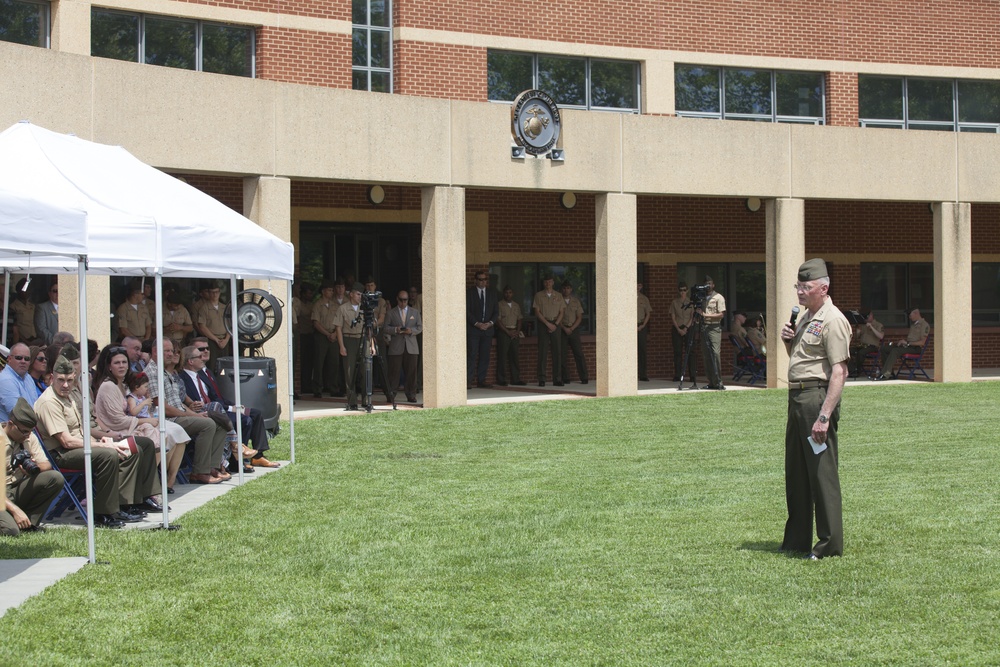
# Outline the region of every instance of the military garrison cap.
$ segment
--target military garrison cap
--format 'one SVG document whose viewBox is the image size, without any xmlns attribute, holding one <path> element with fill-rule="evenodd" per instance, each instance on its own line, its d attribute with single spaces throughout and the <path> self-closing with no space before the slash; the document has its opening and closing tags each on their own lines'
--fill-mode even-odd
<svg viewBox="0 0 1000 667">
<path fill-rule="evenodd" d="M 805 262 L 799 267 L 798 274 L 798 280 L 803 281 L 811 281 L 829 276 L 825 261 L 819 258 L 814 258 Z"/>
<path fill-rule="evenodd" d="M 53 373 L 67 375 L 75 373 L 75 369 L 72 363 L 64 356 L 60 355 L 55 362 L 53 366 Z"/>
<path fill-rule="evenodd" d="M 37 423 L 37 417 L 30 403 L 22 397 L 19 397 L 14 407 L 10 413 L 10 419 L 14 421 L 18 424 L 25 427 L 34 428 Z"/>
</svg>

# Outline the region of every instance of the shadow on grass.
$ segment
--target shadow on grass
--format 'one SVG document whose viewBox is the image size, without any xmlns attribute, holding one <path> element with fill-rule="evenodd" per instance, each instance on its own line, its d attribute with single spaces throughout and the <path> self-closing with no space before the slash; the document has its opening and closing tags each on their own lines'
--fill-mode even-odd
<svg viewBox="0 0 1000 667">
<path fill-rule="evenodd" d="M 745 542 L 739 546 L 739 550 L 750 551 L 754 551 L 768 553 L 778 556 L 785 556 L 786 554 L 779 552 L 780 543 L 776 541 L 757 541 L 755 542 Z"/>
</svg>

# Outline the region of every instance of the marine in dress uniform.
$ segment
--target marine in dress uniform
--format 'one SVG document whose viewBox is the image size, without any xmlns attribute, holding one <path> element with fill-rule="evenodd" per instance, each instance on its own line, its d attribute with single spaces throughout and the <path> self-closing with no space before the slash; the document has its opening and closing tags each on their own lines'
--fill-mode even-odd
<svg viewBox="0 0 1000 667">
<path fill-rule="evenodd" d="M 652 312 L 650 301 L 642 292 L 643 287 L 643 283 L 637 283 L 637 355 L 638 379 L 641 381 L 648 381 L 647 360 L 647 349 L 648 325 Z"/>
<path fill-rule="evenodd" d="M 515 301 L 512 288 L 508 286 L 503 290 L 503 299 L 498 303 L 497 336 L 497 365 L 496 372 L 498 384 L 502 386 L 508 386 L 508 367 L 510 372 L 509 378 L 509 384 L 518 385 L 526 385 L 520 380 L 519 357 L 519 346 L 523 317 L 520 305 Z"/>
<path fill-rule="evenodd" d="M 358 406 L 356 386 L 356 370 L 364 324 L 363 318 L 359 317 L 361 298 L 363 287 L 360 283 L 355 283 L 347 301 L 337 311 L 334 322 L 336 339 L 339 347 L 339 351 L 346 383 L 348 410 L 356 410 Z"/>
<path fill-rule="evenodd" d="M 579 299 L 573 295 L 573 286 L 568 282 L 564 282 L 561 287 L 565 307 L 560 326 L 560 343 L 563 355 L 560 361 L 562 373 L 562 380 L 564 384 L 570 384 L 567 360 L 567 353 L 571 350 L 576 366 L 579 380 L 581 384 L 587 384 L 589 380 L 586 364 L 582 348 L 580 329 L 583 318 L 583 307 Z"/>
<path fill-rule="evenodd" d="M 709 288 L 709 293 L 703 307 L 696 311 L 703 316 L 701 327 L 703 360 L 709 383 L 707 389 L 725 389 L 721 376 L 721 363 L 720 359 L 721 349 L 722 323 L 726 309 L 726 303 L 724 297 L 715 290 L 714 282 L 712 277 L 705 275 L 705 283 Z"/>
<path fill-rule="evenodd" d="M 785 484 L 788 515 L 781 550 L 806 553 L 806 557 L 813 560 L 843 554 L 842 504 L 838 468 L 839 457 L 837 431 L 840 414 L 840 399 L 847 372 L 851 334 L 850 324 L 828 296 L 829 278 L 825 261 L 814 258 L 799 266 L 797 291 L 799 304 L 807 308 L 794 328 L 786 322 L 780 335 L 790 355 L 788 371 L 789 396 L 785 442 Z M 814 511 L 817 542 L 812 546 Z M 818 444 L 814 447 L 809 441 L 810 436 Z"/>
<path fill-rule="evenodd" d="M 558 325 L 561 321 L 565 307 L 565 303 L 559 294 L 553 290 L 554 280 L 551 276 L 546 276 L 543 281 L 544 289 L 536 293 L 533 300 L 533 309 L 538 322 L 538 348 L 537 373 L 539 386 L 545 386 L 546 372 L 545 368 L 547 355 L 551 348 L 552 362 L 552 374 L 553 384 L 562 387 L 560 363 L 562 356 L 560 349 L 560 337 L 561 333 Z"/>
<path fill-rule="evenodd" d="M 694 315 L 694 310 L 688 297 L 688 287 L 685 282 L 680 282 L 678 286 L 679 296 L 672 301 L 669 312 L 672 324 L 671 334 L 673 351 L 674 371 L 673 381 L 680 381 L 682 372 L 684 351 L 688 351 L 688 371 L 685 377 L 693 380 L 696 376 L 696 363 L 695 356 L 689 348 L 693 335 L 692 326 Z"/>
</svg>

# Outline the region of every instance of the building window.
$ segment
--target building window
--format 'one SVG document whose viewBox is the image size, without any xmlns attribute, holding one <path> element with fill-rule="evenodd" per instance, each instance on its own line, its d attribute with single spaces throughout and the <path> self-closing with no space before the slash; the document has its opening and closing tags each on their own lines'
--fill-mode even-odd
<svg viewBox="0 0 1000 667">
<path fill-rule="evenodd" d="M 352 88 L 357 90 L 392 93 L 392 19 L 391 0 L 352 0 Z"/>
<path fill-rule="evenodd" d="M 94 8 L 91 21 L 92 56 L 199 71 L 248 77 L 253 77 L 255 68 L 255 31 L 250 27 L 211 23 L 194 20 L 114 11 Z"/>
<path fill-rule="evenodd" d="M 919 308 L 923 317 L 933 324 L 934 290 L 933 263 L 862 263 L 860 267 L 861 297 L 860 308 L 874 311 L 877 319 L 888 327 L 909 327 L 908 313 L 911 308 Z"/>
<path fill-rule="evenodd" d="M 824 78 L 823 73 L 739 68 L 728 68 L 678 64 L 675 68 L 675 109 L 678 116 L 765 122 L 824 124 L 825 112 Z"/>
<path fill-rule="evenodd" d="M 48 2 L 36 2 L 29 0 L 0 0 L 0 41 L 9 42 L 46 48 L 49 46 L 49 11 L 50 7 Z"/>
<path fill-rule="evenodd" d="M 593 313 L 595 308 L 594 297 L 594 264 L 586 263 L 577 264 L 539 263 L 494 263 L 489 266 L 490 287 L 498 292 L 500 298 L 505 287 L 510 286 L 514 293 L 514 300 L 520 305 L 524 319 L 526 334 L 537 335 L 537 319 L 532 309 L 532 302 L 536 293 L 544 288 L 541 277 L 551 274 L 554 278 L 554 290 L 559 293 L 563 281 L 569 281 L 573 287 L 573 293 L 581 302 L 584 312 L 580 330 L 583 334 L 594 333 Z"/>
<path fill-rule="evenodd" d="M 977 326 L 1000 326 L 1000 263 L 975 262 L 972 266 L 972 325 Z"/>
<path fill-rule="evenodd" d="M 1000 131 L 1000 81 L 963 80 L 876 76 L 861 75 L 859 79 L 859 114 L 861 126 L 904 129 L 995 133 Z"/>
<path fill-rule="evenodd" d="M 734 314 L 741 311 L 749 317 L 759 315 L 766 316 L 766 268 L 764 263 L 678 263 L 677 268 L 678 281 L 683 281 L 690 287 L 704 284 L 705 275 L 712 277 L 716 290 L 726 299 L 726 315 L 724 323 L 727 330 Z M 670 300 L 677 298 L 676 285 L 670 285 Z"/>
<path fill-rule="evenodd" d="M 639 113 L 640 85 L 639 66 L 637 62 L 510 52 L 489 50 L 487 56 L 487 74 L 488 100 L 511 103 L 521 91 L 532 89 L 542 90 L 551 96 L 560 107 Z"/>
</svg>

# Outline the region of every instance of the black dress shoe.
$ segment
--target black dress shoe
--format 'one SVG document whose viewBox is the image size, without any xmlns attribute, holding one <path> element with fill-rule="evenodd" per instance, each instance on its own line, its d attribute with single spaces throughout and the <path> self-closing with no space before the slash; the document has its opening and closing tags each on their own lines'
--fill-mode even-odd
<svg viewBox="0 0 1000 667">
<path fill-rule="evenodd" d="M 539 381 L 538 384 L 539 387 L 545 387 L 545 381 Z"/>
<path fill-rule="evenodd" d="M 345 410 L 350 411 L 357 411 L 358 409 L 358 405 L 356 404 L 349 404 Z"/>
<path fill-rule="evenodd" d="M 820 557 L 815 554 L 810 552 L 801 558 L 804 560 L 813 561 L 817 561 L 821 560 Z"/>
<path fill-rule="evenodd" d="M 106 514 L 97 514 L 95 517 L 95 527 L 114 529 L 120 529 L 124 528 L 125 524 L 124 522 L 115 518 L 114 516 Z"/>
<path fill-rule="evenodd" d="M 408 396 L 407 395 L 406 400 L 411 403 L 416 403 L 417 401 L 415 394 L 414 396 Z"/>
<path fill-rule="evenodd" d="M 518 381 L 510 383 L 515 386 L 525 386 L 527 383 L 523 381 Z"/>
<path fill-rule="evenodd" d="M 43 533 L 47 530 L 43 526 L 31 524 L 29 527 L 20 530 L 21 533 L 25 533 L 38 532 Z"/>
<path fill-rule="evenodd" d="M 175 489 L 172 487 L 167 487 L 167 493 L 170 494 L 175 494 Z"/>
<path fill-rule="evenodd" d="M 134 523 L 142 521 L 142 515 L 134 514 L 123 509 L 112 515 L 112 518 L 123 523 Z"/>
<path fill-rule="evenodd" d="M 157 512 L 162 512 L 163 508 L 162 504 L 158 502 L 151 497 L 150 497 L 143 500 L 142 506 L 146 511 Z"/>
</svg>

